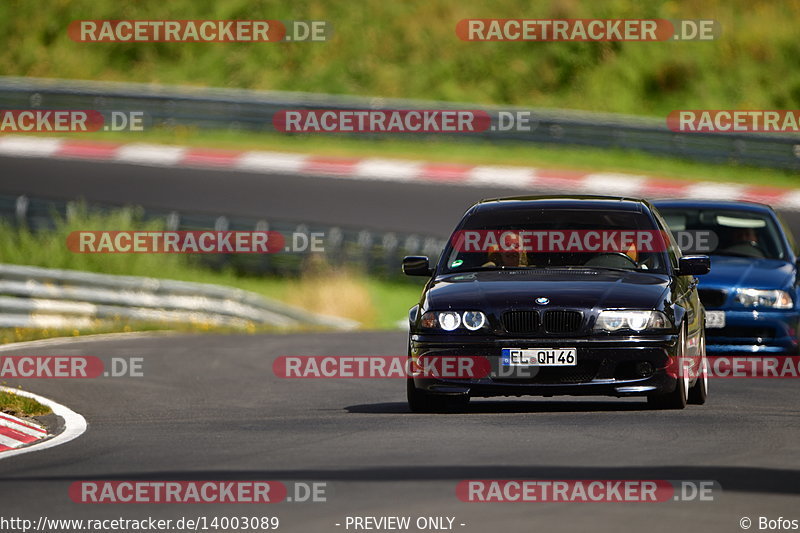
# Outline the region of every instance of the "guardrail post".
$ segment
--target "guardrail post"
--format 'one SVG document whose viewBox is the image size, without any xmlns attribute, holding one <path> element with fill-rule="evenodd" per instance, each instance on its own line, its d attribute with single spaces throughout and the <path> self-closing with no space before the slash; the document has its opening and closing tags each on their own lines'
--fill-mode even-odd
<svg viewBox="0 0 800 533">
<path fill-rule="evenodd" d="M 28 227 L 28 222 L 27 218 L 28 214 L 29 200 L 26 196 L 23 195 L 18 197 L 15 202 L 15 217 L 18 225 L 22 227 Z"/>
</svg>

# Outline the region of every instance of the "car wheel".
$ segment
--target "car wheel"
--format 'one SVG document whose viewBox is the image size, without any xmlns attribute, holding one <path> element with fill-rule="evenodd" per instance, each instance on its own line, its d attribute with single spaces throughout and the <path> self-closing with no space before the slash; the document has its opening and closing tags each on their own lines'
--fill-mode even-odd
<svg viewBox="0 0 800 533">
<path fill-rule="evenodd" d="M 465 395 L 461 396 L 451 396 L 432 394 L 419 389 L 415 386 L 413 378 L 407 378 L 407 398 L 409 409 L 415 413 L 426 413 L 460 411 L 467 407 L 469 400 L 469 396 Z"/>
<path fill-rule="evenodd" d="M 689 379 L 688 370 L 684 364 L 686 352 L 686 336 L 685 327 L 682 326 L 679 338 L 678 351 L 678 373 L 676 386 L 673 392 L 663 394 L 655 394 L 647 396 L 648 405 L 655 409 L 682 409 L 686 407 L 688 399 L 689 385 Z"/>
<path fill-rule="evenodd" d="M 704 404 L 706 401 L 708 393 L 708 364 L 706 355 L 705 340 L 705 334 L 702 334 L 700 341 L 700 351 L 701 355 L 700 372 L 696 381 L 689 391 L 688 400 L 688 404 L 700 405 Z"/>
</svg>

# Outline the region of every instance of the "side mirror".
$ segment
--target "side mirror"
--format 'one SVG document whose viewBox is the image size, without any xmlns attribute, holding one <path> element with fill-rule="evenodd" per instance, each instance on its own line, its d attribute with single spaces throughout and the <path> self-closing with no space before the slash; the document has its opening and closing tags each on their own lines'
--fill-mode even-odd
<svg viewBox="0 0 800 533">
<path fill-rule="evenodd" d="M 429 258 L 426 256 L 407 256 L 403 258 L 402 265 L 402 269 L 405 274 L 411 276 L 430 276 L 434 273 L 429 264 Z"/>
<path fill-rule="evenodd" d="M 678 275 L 702 275 L 708 273 L 710 270 L 710 259 L 708 256 L 698 255 L 693 256 L 684 256 L 679 259 L 679 264 Z"/>
</svg>

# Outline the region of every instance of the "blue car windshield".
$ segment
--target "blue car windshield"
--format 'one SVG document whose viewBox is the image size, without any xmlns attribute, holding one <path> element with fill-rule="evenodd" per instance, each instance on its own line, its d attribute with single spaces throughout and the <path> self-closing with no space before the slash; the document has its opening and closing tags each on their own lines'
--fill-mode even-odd
<svg viewBox="0 0 800 533">
<path fill-rule="evenodd" d="M 715 255 L 749 257 L 759 259 L 784 259 L 788 257 L 785 241 L 779 228 L 772 217 L 765 213 L 740 210 L 721 209 L 682 208 L 660 208 L 659 211 L 669 226 L 683 253 L 690 254 L 694 253 Z"/>
<path fill-rule="evenodd" d="M 591 209 L 533 209 L 529 208 L 488 209 L 471 214 L 452 236 L 442 260 L 441 271 L 446 273 L 483 270 L 554 268 L 584 268 L 666 273 L 669 263 L 668 251 L 670 240 L 649 215 L 640 212 Z"/>
</svg>

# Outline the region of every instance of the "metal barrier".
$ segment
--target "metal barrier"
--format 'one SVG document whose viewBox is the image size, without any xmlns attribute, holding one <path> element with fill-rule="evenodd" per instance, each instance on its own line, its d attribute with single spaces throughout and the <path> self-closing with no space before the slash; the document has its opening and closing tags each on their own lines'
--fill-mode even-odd
<svg viewBox="0 0 800 533">
<path fill-rule="evenodd" d="M 253 324 L 271 325 L 276 327 L 315 326 L 339 329 L 351 329 L 358 326 L 357 322 L 342 318 L 318 315 L 265 299 L 251 292 L 214 285 L 139 277 L 102 274 L 16 265 L 0 264 L 0 327 L 57 328 L 85 328 L 107 321 L 126 320 L 140 322 L 188 323 L 243 328 Z"/>
<path fill-rule="evenodd" d="M 496 114 L 501 108 L 462 103 L 337 96 L 323 94 L 159 86 L 146 84 L 96 82 L 32 78 L 0 77 L 0 109 L 94 109 L 100 111 L 143 111 L 154 126 L 187 125 L 200 128 L 239 130 L 273 131 L 272 120 L 276 112 L 288 109 L 484 109 L 494 116 L 493 125 L 497 126 Z M 545 143 L 643 151 L 663 156 L 678 157 L 714 163 L 732 163 L 786 169 L 800 169 L 800 136 L 750 133 L 675 133 L 667 128 L 665 119 L 547 109 L 502 108 L 506 111 L 532 111 L 531 131 L 502 131 L 495 127 L 483 132 L 449 134 L 458 139 L 503 142 Z M 402 133 L 405 138 L 415 134 Z"/>
<path fill-rule="evenodd" d="M 345 267 L 382 278 L 408 279 L 401 273 L 400 264 L 404 255 L 426 255 L 436 259 L 444 248 L 446 240 L 426 235 L 371 231 L 367 229 L 301 224 L 285 221 L 149 210 L 140 209 L 142 220 L 161 220 L 166 230 L 234 230 L 277 231 L 285 234 L 294 233 L 307 234 L 320 232 L 324 235 L 323 252 L 311 252 L 310 248 L 303 252 L 264 254 L 201 254 L 197 258 L 202 264 L 215 269 L 232 268 L 240 272 L 262 275 L 297 276 L 304 270 L 312 257 L 334 267 Z M 75 210 L 78 203 L 17 196 L 0 196 L 0 217 L 13 224 L 26 226 L 34 231 L 54 229 L 58 218 L 67 219 Z M 91 211 L 105 212 L 115 208 L 107 205 L 85 205 Z"/>
</svg>

